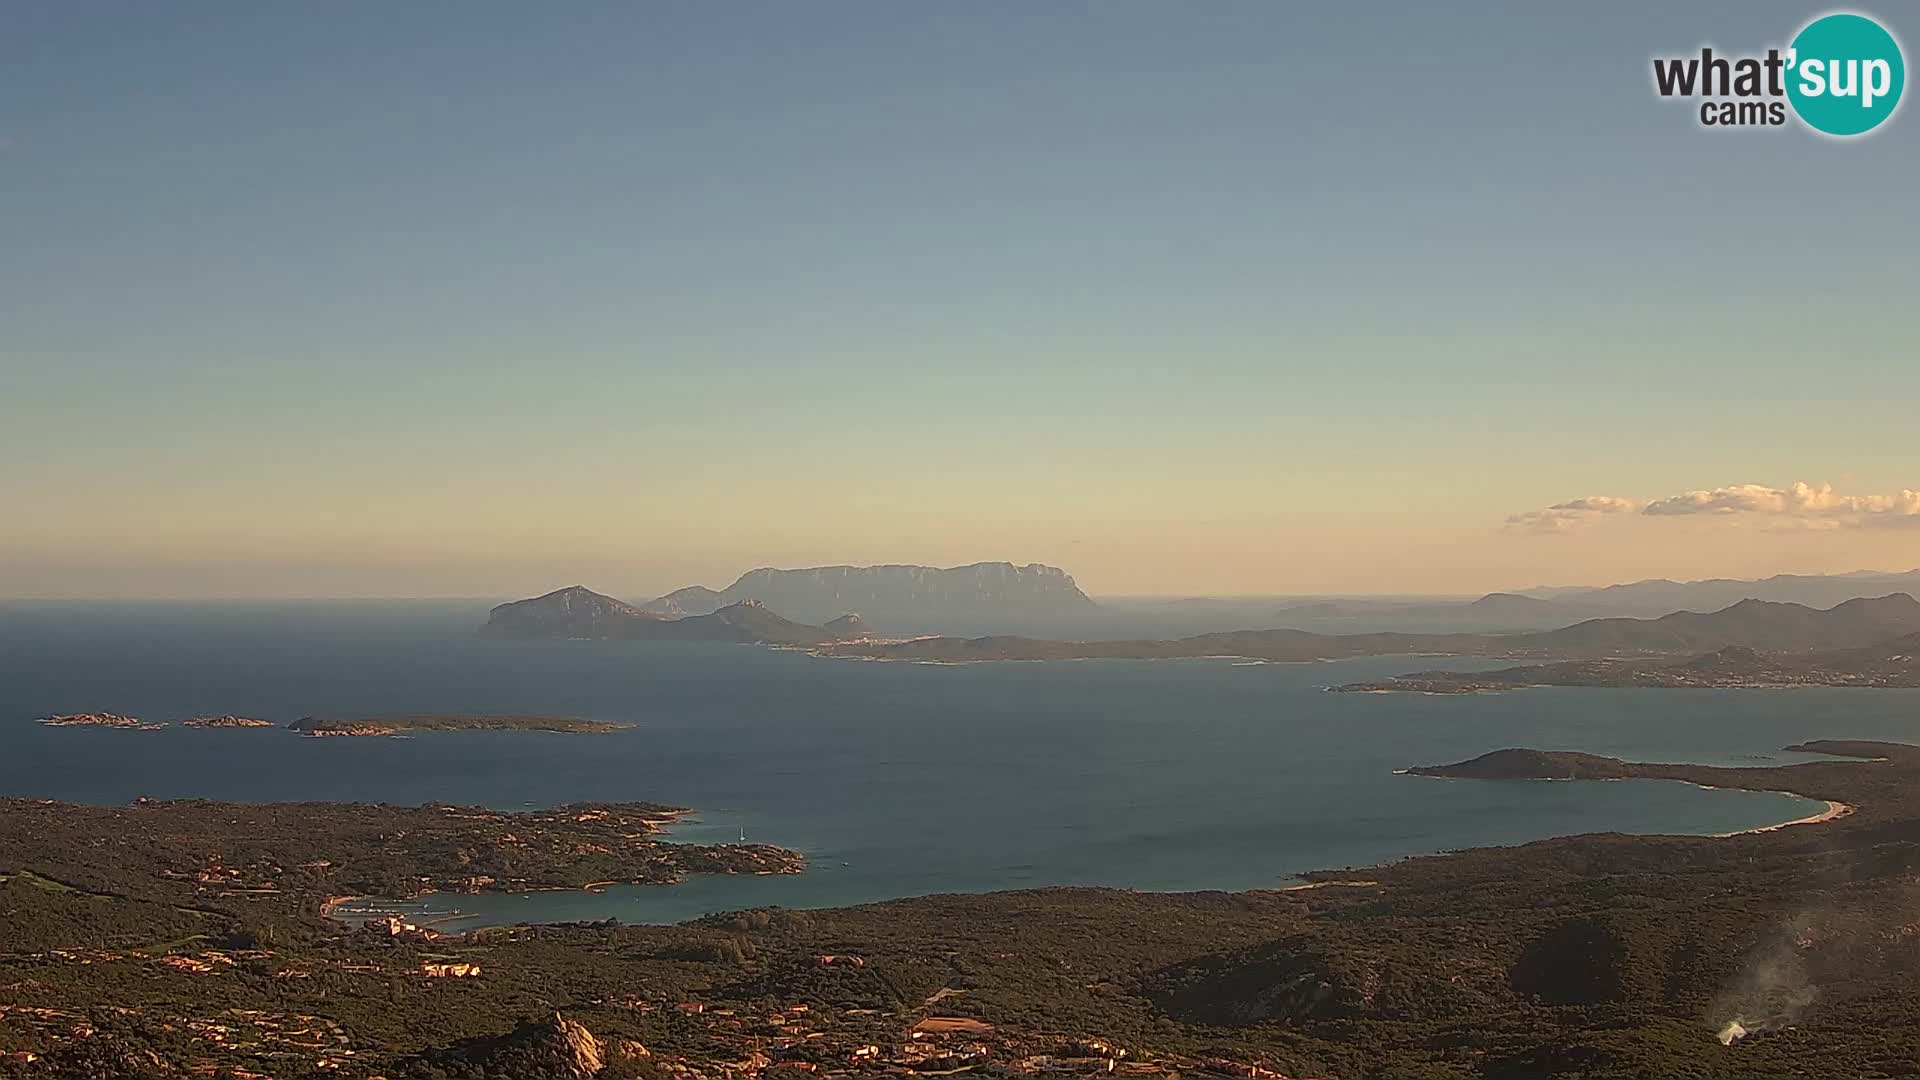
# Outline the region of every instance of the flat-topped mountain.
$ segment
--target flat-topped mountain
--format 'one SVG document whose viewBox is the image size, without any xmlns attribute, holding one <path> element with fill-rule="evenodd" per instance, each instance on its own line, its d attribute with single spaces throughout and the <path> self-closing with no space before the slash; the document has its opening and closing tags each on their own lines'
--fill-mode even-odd
<svg viewBox="0 0 1920 1080">
<path fill-rule="evenodd" d="M 641 606 L 641 611 L 660 616 L 705 614 L 740 601 L 755 600 L 790 620 L 820 624 L 848 612 L 860 611 L 867 620 L 900 623 L 957 617 L 1062 615 L 1092 612 L 1098 608 L 1062 569 L 1038 564 L 1018 566 L 1005 562 L 989 562 L 949 568 L 910 565 L 834 566 L 799 569 L 762 568 L 747 572 L 722 591 L 689 585 Z"/>
<path fill-rule="evenodd" d="M 479 632 L 489 636 L 552 639 L 610 639 L 703 641 L 794 646 L 815 646 L 868 635 L 856 616 L 851 624 L 838 619 L 839 629 L 801 623 L 782 617 L 755 600 L 741 600 L 711 612 L 674 618 L 648 611 L 575 585 L 539 597 L 496 606 Z"/>
</svg>

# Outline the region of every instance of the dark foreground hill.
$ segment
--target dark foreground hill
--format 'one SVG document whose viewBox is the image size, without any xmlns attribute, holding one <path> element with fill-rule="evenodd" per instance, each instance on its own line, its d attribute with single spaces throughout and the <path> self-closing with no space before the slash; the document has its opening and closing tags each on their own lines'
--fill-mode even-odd
<svg viewBox="0 0 1920 1080">
<path fill-rule="evenodd" d="M 1071 889 L 925 897 L 837 910 L 735 912 L 676 926 L 570 925 L 446 933 L 381 919 L 358 929 L 325 917 L 331 899 L 358 891 L 480 886 L 484 876 L 532 887 L 643 877 L 709 860 L 736 871 L 779 852 L 725 845 L 677 855 L 651 831 L 657 807 L 585 807 L 517 815 L 471 808 L 153 803 L 117 810 L 13 800 L 0 812 L 0 1074 L 11 1080 L 180 1080 L 200 1076 L 417 1080 L 941 1075 L 1590 1080 L 1636 1077 L 1891 1077 L 1920 1075 L 1920 935 L 1913 926 L 1914 881 L 1920 880 L 1920 750 L 1895 744 L 1824 742 L 1793 748 L 1829 756 L 1770 769 L 1659 765 L 1519 749 L 1428 772 L 1455 777 L 1602 775 L 1798 793 L 1859 807 L 1837 819 L 1726 838 L 1590 835 L 1309 875 L 1315 887 L 1233 894 Z"/>
</svg>

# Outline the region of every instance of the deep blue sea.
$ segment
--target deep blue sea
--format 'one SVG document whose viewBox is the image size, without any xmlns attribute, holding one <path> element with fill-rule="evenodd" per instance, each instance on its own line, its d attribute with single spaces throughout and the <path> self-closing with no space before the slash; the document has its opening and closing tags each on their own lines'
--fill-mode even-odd
<svg viewBox="0 0 1920 1080">
<path fill-rule="evenodd" d="M 1793 820 L 1820 807 L 1786 795 L 1704 790 L 1676 783 L 1494 783 L 1410 778 L 1394 770 L 1515 746 L 1578 750 L 1637 759 L 1739 764 L 1795 759 L 1776 748 L 1815 736 L 1920 739 L 1920 692 L 1852 690 L 1738 691 L 1531 690 L 1465 697 L 1324 694 L 1322 686 L 1442 664 L 1406 656 L 1312 665 L 1241 665 L 1229 661 L 1087 662 L 938 666 L 830 660 L 745 646 L 495 641 L 473 636 L 485 604 L 12 604 L 0 606 L 0 794 L 110 803 L 146 796 L 262 800 L 445 801 L 513 808 L 589 800 L 654 800 L 697 808 L 677 838 L 768 841 L 805 851 L 811 871 L 786 878 L 707 878 L 677 886 L 433 900 L 485 922 L 611 917 L 658 922 L 758 904 L 825 906 L 920 894 L 1079 883 L 1175 890 L 1274 886 L 1305 870 L 1358 866 L 1420 853 L 1594 831 L 1716 833 Z M 110 710 L 161 721 L 228 711 L 275 720 L 404 712 L 517 712 L 573 715 L 635 724 L 617 735 L 453 733 L 402 739 L 304 739 L 282 731 L 50 729 L 32 721 L 51 712 Z"/>
</svg>

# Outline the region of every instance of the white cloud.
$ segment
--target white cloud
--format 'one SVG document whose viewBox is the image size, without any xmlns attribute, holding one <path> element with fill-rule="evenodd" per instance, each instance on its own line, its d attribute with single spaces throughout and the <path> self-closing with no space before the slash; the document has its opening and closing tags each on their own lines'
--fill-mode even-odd
<svg viewBox="0 0 1920 1080">
<path fill-rule="evenodd" d="M 1893 494 L 1842 495 L 1829 484 L 1811 485 L 1800 481 L 1785 489 L 1750 483 L 1689 491 L 1645 502 L 1609 497 L 1589 497 L 1561 503 L 1543 510 L 1515 514 L 1506 519 L 1509 530 L 1552 533 L 1574 530 L 1598 515 L 1638 510 L 1643 515 L 1661 517 L 1701 515 L 1745 519 L 1748 515 L 1765 519 L 1768 531 L 1830 530 L 1869 527 L 1920 527 L 1920 490 L 1905 489 Z"/>
<path fill-rule="evenodd" d="M 1704 514 L 1754 514 L 1812 521 L 1834 521 L 1843 527 L 1892 522 L 1920 516 L 1920 492 L 1910 489 L 1887 495 L 1841 495 L 1829 483 L 1816 486 L 1801 482 L 1784 489 L 1752 484 L 1692 491 L 1650 502 L 1642 512 L 1656 516 Z"/>
<path fill-rule="evenodd" d="M 1588 496 L 1552 505 L 1544 510 L 1532 511 L 1510 515 L 1506 523 L 1508 529 L 1513 531 L 1539 533 L 1561 533 L 1573 531 L 1598 516 L 1631 512 L 1639 505 L 1634 500 L 1611 496 Z"/>
</svg>

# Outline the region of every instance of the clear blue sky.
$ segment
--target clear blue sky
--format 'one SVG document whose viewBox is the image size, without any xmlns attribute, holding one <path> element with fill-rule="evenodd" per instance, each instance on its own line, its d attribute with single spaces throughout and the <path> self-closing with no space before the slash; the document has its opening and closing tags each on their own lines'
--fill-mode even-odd
<svg viewBox="0 0 1920 1080">
<path fill-rule="evenodd" d="M 1910 107 L 1868 140 L 1824 141 L 1797 130 L 1712 134 L 1650 91 L 1649 56 L 1778 45 L 1820 8 L 1794 4 L 730 3 L 685 4 L 20 4 L 0 21 L 0 595 L 506 593 L 580 580 L 637 595 L 770 563 L 1038 559 L 1067 565 L 1094 592 L 1465 591 L 1542 581 L 1920 562 L 1920 532 L 1876 528 L 1790 529 L 1616 515 L 1572 536 L 1525 535 L 1506 517 L 1588 494 L 1644 500 L 1735 484 L 1823 483 L 1863 496 L 1920 487 L 1914 434 L 1919 124 Z M 1920 14 L 1883 12 L 1915 41 Z"/>
</svg>

